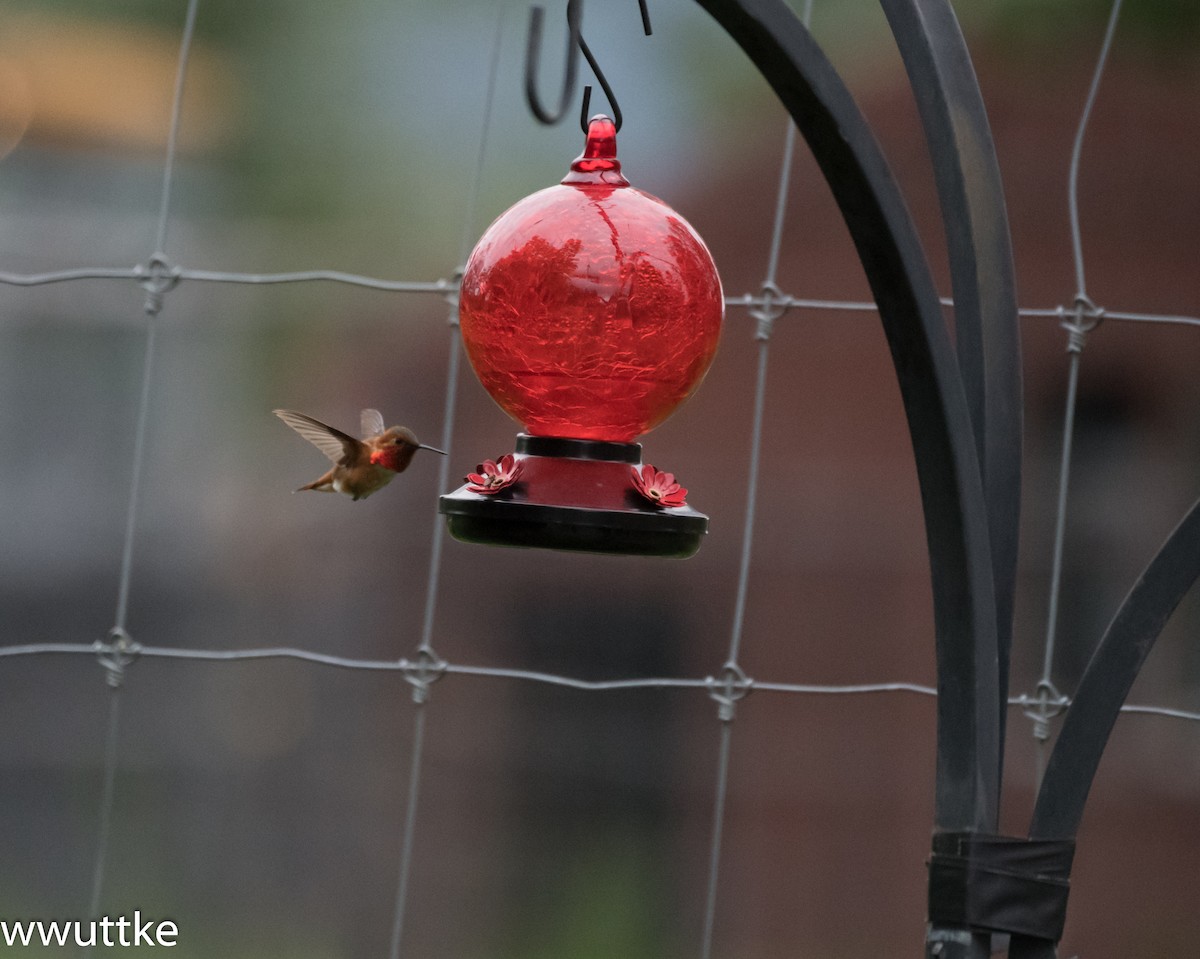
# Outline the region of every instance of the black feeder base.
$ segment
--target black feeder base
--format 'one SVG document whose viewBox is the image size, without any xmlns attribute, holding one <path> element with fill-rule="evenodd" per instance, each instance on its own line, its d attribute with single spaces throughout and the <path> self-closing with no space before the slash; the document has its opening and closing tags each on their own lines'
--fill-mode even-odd
<svg viewBox="0 0 1200 959">
<path fill-rule="evenodd" d="M 439 498 L 439 512 L 446 515 L 450 534 L 460 541 L 491 545 L 621 554 L 687 558 L 697 551 L 708 526 L 708 517 L 688 507 L 658 508 L 639 494 L 632 484 L 630 467 L 641 467 L 641 445 L 532 436 L 518 433 L 515 456 L 522 466 L 516 483 L 493 494 L 474 493 L 463 487 Z"/>
</svg>

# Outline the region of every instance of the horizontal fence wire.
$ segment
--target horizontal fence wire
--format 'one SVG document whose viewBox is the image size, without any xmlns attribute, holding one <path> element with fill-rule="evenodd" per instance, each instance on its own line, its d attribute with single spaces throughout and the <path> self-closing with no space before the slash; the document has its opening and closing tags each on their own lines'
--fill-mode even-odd
<svg viewBox="0 0 1200 959">
<path fill-rule="evenodd" d="M 319 269 L 264 274 L 173 267 L 165 274 L 172 283 L 188 281 L 249 285 L 273 285 L 295 283 L 328 282 L 387 292 L 447 295 L 458 293 L 458 281 L 454 279 L 423 281 L 394 280 L 339 271 Z M 147 283 L 153 275 L 145 266 L 102 268 L 85 267 L 30 274 L 0 271 L 0 283 L 18 287 L 31 287 L 85 280 L 121 280 Z M 784 310 L 876 313 L 878 308 L 874 301 L 809 298 L 781 295 L 745 294 L 724 298 L 726 308 L 760 309 L 767 307 Z M 1200 316 L 1102 309 L 1104 320 L 1200 327 Z M 1021 307 L 1017 313 L 1024 318 L 1047 318 L 1067 321 L 1073 313 L 1074 307 Z M 953 298 L 941 297 L 943 307 L 954 308 Z"/>
<path fill-rule="evenodd" d="M 417 281 L 390 280 L 333 270 L 318 269 L 289 272 L 260 274 L 229 271 L 203 270 L 167 266 L 165 277 L 172 282 L 191 281 L 252 285 L 267 285 L 293 283 L 332 282 L 389 292 L 448 293 L 457 291 L 457 285 L 453 280 Z M 85 267 L 31 274 L 0 272 L 0 283 L 24 287 L 31 287 L 83 280 L 132 280 L 140 283 L 149 279 L 152 274 L 146 267 L 139 265 L 131 267 L 93 268 Z"/>
<path fill-rule="evenodd" d="M 132 645 L 123 650 L 127 659 L 149 658 L 201 662 L 240 662 L 270 660 L 290 660 L 349 670 L 401 673 L 427 682 L 430 674 L 520 681 L 590 692 L 606 692 L 661 689 L 725 691 L 726 677 L 639 677 L 594 681 L 558 674 L 514 668 L 483 666 L 439 661 L 431 667 L 427 661 L 406 659 L 380 660 L 348 657 L 289 647 L 273 647 L 221 650 Z M 745 694 L 754 691 L 791 694 L 825 696 L 906 693 L 929 697 L 937 697 L 936 688 L 924 684 L 905 682 L 889 682 L 844 684 L 820 684 L 761 681 L 748 677 L 733 681 Z M 0 658 L 64 655 L 106 656 L 114 653 L 114 646 L 104 643 L 48 643 L 0 646 Z M 1171 707 L 1129 704 L 1123 707 L 1122 712 L 1157 716 L 1200 722 L 1200 713 Z M 1021 695 L 1008 698 L 1009 707 L 1030 707 L 1037 699 Z"/>
</svg>

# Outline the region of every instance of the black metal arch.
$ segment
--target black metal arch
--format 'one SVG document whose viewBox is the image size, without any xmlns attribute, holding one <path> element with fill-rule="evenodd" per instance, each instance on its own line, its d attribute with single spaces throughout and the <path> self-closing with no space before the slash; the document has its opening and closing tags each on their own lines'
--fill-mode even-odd
<svg viewBox="0 0 1200 959">
<path fill-rule="evenodd" d="M 982 101 L 956 21 L 946 0 L 885 0 L 885 7 L 915 89 L 932 154 L 951 258 L 956 301 L 962 298 L 958 360 L 941 316 L 940 303 L 911 220 L 875 140 L 839 76 L 802 24 L 779 0 L 697 0 L 741 46 L 777 93 L 808 143 L 838 203 L 872 287 L 892 353 L 914 448 L 931 564 L 938 669 L 936 827 L 940 832 L 989 833 L 996 831 L 1019 493 L 1020 385 L 1011 256 L 999 175 Z M 981 959 L 989 954 L 990 936 L 967 928 L 930 929 L 927 941 L 945 958 Z M 990 466 L 986 488 L 980 459 Z"/>
<path fill-rule="evenodd" d="M 1200 503 L 1198 499 L 1165 542 L 1126 597 L 1089 662 L 1065 718 L 1038 794 L 1029 832 L 1034 839 L 1074 838 L 1078 831 L 1087 798 L 1115 722 L 1132 685 L 1159 635 L 1182 599 L 1200 578 Z M 1052 942 L 1014 936 L 1010 951 L 1011 959 L 1054 959 L 1056 953 Z"/>
<path fill-rule="evenodd" d="M 957 350 L 951 346 L 928 267 L 902 199 L 865 121 L 836 72 L 794 14 L 779 0 L 697 0 L 740 45 L 778 95 L 809 144 L 848 226 L 877 302 L 903 397 L 920 483 L 932 574 L 939 690 L 935 830 L 945 837 L 978 835 L 987 846 L 997 826 L 1019 522 L 1022 417 L 1019 333 L 1010 237 L 998 164 L 971 59 L 948 0 L 881 0 L 915 93 L 931 154 L 948 246 L 956 311 Z M 1182 597 L 1200 577 L 1200 509 L 1198 502 L 1156 555 L 1123 604 L 1085 673 L 1048 766 L 1030 830 L 1031 854 L 1040 840 L 1074 840 L 1092 782 L 1118 712 L 1151 647 Z M 928 931 L 928 954 L 948 959 L 986 959 L 991 935 L 965 922 Z M 1054 959 L 1054 940 L 1013 933 L 1012 959 Z M 1042 913 L 1064 918 L 1065 891 L 1057 898 L 1038 897 Z M 1037 872 L 1017 878 L 1042 882 Z"/>
<path fill-rule="evenodd" d="M 993 557 L 988 528 L 988 510 L 967 393 L 924 256 L 902 199 L 869 128 L 834 68 L 792 12 L 779 0 L 697 0 L 742 47 L 777 93 L 806 139 L 838 203 L 867 274 L 889 342 L 909 424 L 921 488 L 932 575 L 938 664 L 938 763 L 936 792 L 937 828 L 949 831 L 992 831 L 997 818 L 1001 702 Z M 921 20 L 916 0 L 895 0 L 893 25 L 902 47 L 941 65 L 953 37 L 928 35 Z M 964 174 L 952 184 L 945 169 L 936 169 L 949 222 L 956 222 L 960 213 L 998 207 L 987 186 L 968 192 Z M 992 316 L 977 278 L 985 258 L 975 254 L 973 235 L 956 259 L 958 283 L 977 304 L 976 316 Z M 987 127 L 977 96 L 961 98 L 955 105 L 975 114 L 964 126 L 939 127 L 937 136 L 976 134 Z M 945 18 L 954 19 L 945 3 L 939 0 Z M 949 115 L 948 100 L 939 113 Z"/>
<path fill-rule="evenodd" d="M 934 169 L 947 244 L 954 303 L 957 356 L 971 416 L 987 505 L 997 623 L 1001 759 L 1002 763 L 1017 558 L 1022 466 L 1022 378 L 1018 315 L 1011 244 L 1001 176 L 983 100 L 959 24 L 945 0 L 882 0 L 918 104 Z"/>
<path fill-rule="evenodd" d="M 987 834 L 996 830 L 1015 571 L 1019 500 L 1021 409 L 1017 315 L 1008 227 L 998 167 L 979 90 L 958 25 L 947 0 L 882 0 L 916 94 L 932 156 L 950 256 L 958 335 L 957 359 L 942 319 L 939 301 L 911 221 L 870 130 L 838 75 L 796 17 L 779 0 L 697 0 L 743 48 L 776 92 L 806 139 L 840 207 L 876 297 L 904 401 L 920 481 L 932 576 L 939 688 L 935 815 L 937 831 Z M 988 956 L 990 936 L 967 928 L 930 929 L 928 940 L 943 958 Z"/>
<path fill-rule="evenodd" d="M 1115 721 L 1132 685 L 1163 628 L 1184 596 L 1200 577 L 1200 500 L 1196 502 L 1170 535 L 1126 597 L 1089 662 L 1065 719 L 1040 788 L 1029 832 L 1034 838 L 1058 838 L 1076 835 L 1090 788 Z"/>
</svg>

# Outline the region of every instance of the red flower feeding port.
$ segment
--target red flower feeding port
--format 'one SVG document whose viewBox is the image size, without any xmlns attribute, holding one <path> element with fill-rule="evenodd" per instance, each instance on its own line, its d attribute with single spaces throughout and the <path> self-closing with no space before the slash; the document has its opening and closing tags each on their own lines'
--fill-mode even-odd
<svg viewBox="0 0 1200 959">
<path fill-rule="evenodd" d="M 479 241 L 466 265 L 460 296 L 460 319 L 466 352 L 482 384 L 501 407 L 522 426 L 504 486 L 483 491 L 478 480 L 440 498 L 439 507 L 456 539 L 490 544 L 683 557 L 696 552 L 709 519 L 682 503 L 682 495 L 647 496 L 642 485 L 641 446 L 633 441 L 666 419 L 699 385 L 715 356 L 724 309 L 720 280 L 708 249 L 690 225 L 664 202 L 629 186 L 616 156 L 616 130 L 611 119 L 600 115 L 590 121 L 584 150 L 561 183 L 524 198 L 498 218 Z M 481 467 L 471 480 L 491 473 Z"/>
</svg>

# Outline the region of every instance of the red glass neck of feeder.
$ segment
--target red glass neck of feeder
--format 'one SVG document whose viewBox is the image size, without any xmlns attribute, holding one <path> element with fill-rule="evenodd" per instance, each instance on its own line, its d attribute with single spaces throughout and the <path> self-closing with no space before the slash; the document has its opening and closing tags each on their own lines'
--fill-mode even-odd
<svg viewBox="0 0 1200 959">
<path fill-rule="evenodd" d="M 590 121 L 583 153 L 571 163 L 571 172 L 560 182 L 572 185 L 605 185 L 615 187 L 629 186 L 629 182 L 621 173 L 621 164 L 617 158 L 616 129 L 612 120 L 603 115 L 597 115 Z"/>
<path fill-rule="evenodd" d="M 606 116 L 590 121 L 585 148 L 561 183 L 520 200 L 488 229 L 468 260 L 461 289 L 460 316 L 464 345 L 479 379 L 498 404 L 532 435 L 628 442 L 662 422 L 699 385 L 715 354 L 723 315 L 723 297 L 715 266 L 702 240 L 676 212 L 656 198 L 630 187 L 617 158 L 615 125 Z"/>
</svg>

